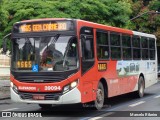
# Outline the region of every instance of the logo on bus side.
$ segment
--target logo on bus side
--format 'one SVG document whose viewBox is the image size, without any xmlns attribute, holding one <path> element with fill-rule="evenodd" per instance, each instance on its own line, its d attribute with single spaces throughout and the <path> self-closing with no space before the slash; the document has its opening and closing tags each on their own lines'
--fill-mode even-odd
<svg viewBox="0 0 160 120">
<path fill-rule="evenodd" d="M 98 71 L 105 71 L 107 68 L 107 64 L 105 63 L 98 63 Z"/>
<path fill-rule="evenodd" d="M 139 62 L 135 61 L 136 62 L 128 61 L 118 61 L 117 64 L 116 68 L 118 76 L 122 76 L 120 77 L 126 76 L 137 75 L 139 72 L 140 66 Z"/>
</svg>

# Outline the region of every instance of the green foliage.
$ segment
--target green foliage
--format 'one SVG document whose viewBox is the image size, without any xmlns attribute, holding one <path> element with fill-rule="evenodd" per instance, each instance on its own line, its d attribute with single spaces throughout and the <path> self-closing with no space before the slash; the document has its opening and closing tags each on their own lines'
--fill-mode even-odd
<svg viewBox="0 0 160 120">
<path fill-rule="evenodd" d="M 131 16 L 134 17 L 138 15 L 142 14 L 143 14 L 143 15 L 140 17 L 132 21 L 132 28 L 137 31 L 144 32 L 152 34 L 155 34 L 157 38 L 157 42 L 160 46 L 160 14 L 156 14 L 156 12 L 160 6 L 160 1 L 158 0 L 138 0 L 140 1 L 136 0 L 131 0 L 133 1 L 132 8 L 134 12 L 133 13 Z M 144 14 L 142 13 L 148 12 L 146 11 L 151 11 L 155 13 L 149 14 Z"/>
<path fill-rule="evenodd" d="M 120 27 L 131 29 L 142 32 L 145 32 L 157 35 L 158 39 L 159 41 L 160 39 L 160 15 L 158 14 L 146 14 L 137 19 L 133 21 L 128 20 L 134 17 L 147 11 L 151 11 L 151 10 L 155 11 L 159 8 L 160 4 L 159 0 L 104 0 L 37 0 L 29 0 L 31 1 L 25 0 L 0 0 L 0 46 L 2 41 L 1 42 L 2 37 L 10 32 L 14 23 L 23 20 L 31 19 L 46 18 L 70 18 L 81 19 L 98 23 Z M 147 5 L 145 2 L 147 1 Z"/>
<path fill-rule="evenodd" d="M 44 18 L 70 18 L 81 19 L 104 24 L 120 27 L 128 28 L 129 22 L 127 22 L 132 12 L 131 5 L 131 0 L 79 0 L 30 0 L 1 0 L 0 7 L 1 7 L 0 14 L 1 15 L 0 20 L 0 39 L 2 39 L 2 35 L 3 36 L 10 32 L 14 23 L 23 20 L 31 19 Z"/>
</svg>

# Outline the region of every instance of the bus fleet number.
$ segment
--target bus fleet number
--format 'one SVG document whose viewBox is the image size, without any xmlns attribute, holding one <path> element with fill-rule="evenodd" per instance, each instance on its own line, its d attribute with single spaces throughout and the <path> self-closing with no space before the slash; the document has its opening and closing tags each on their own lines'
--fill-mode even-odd
<svg viewBox="0 0 160 120">
<path fill-rule="evenodd" d="M 52 90 L 61 90 L 61 87 L 59 86 L 45 86 L 45 90 L 47 91 Z"/>
</svg>

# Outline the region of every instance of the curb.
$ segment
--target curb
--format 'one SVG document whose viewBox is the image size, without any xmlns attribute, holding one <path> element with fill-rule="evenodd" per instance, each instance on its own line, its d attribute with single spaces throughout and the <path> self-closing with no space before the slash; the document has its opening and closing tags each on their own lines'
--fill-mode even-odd
<svg viewBox="0 0 160 120">
<path fill-rule="evenodd" d="M 0 96 L 0 100 L 7 100 L 11 98 L 8 96 L 7 97 L 3 97 L 1 98 Z"/>
<path fill-rule="evenodd" d="M 0 100 L 3 100 L 10 99 L 10 86 L 6 85 L 5 86 L 1 86 L 0 89 Z"/>
</svg>

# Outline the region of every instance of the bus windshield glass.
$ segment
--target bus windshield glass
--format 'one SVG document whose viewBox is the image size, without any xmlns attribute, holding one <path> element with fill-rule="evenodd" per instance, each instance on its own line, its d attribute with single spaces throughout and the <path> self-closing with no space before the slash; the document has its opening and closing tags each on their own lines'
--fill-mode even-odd
<svg viewBox="0 0 160 120">
<path fill-rule="evenodd" d="M 77 38 L 74 36 L 63 36 L 58 35 L 51 37 L 47 37 L 23 38 L 19 38 L 13 39 L 13 45 L 12 66 L 12 70 L 17 71 L 31 71 L 35 72 L 42 71 L 65 71 L 70 70 L 77 69 L 79 65 L 78 57 L 78 53 Z"/>
</svg>

